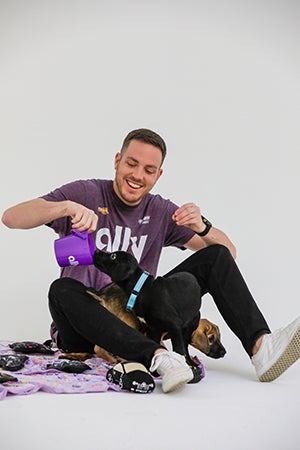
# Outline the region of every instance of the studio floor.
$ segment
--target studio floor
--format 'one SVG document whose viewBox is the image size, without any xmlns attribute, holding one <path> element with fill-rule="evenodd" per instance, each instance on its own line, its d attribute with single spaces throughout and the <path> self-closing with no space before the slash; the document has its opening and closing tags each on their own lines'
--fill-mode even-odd
<svg viewBox="0 0 300 450">
<path fill-rule="evenodd" d="M 79 449 L 90 450 L 101 449 L 106 450 L 135 449 L 152 450 L 156 449 L 177 450 L 197 448 L 212 450 L 298 450 L 300 445 L 299 411 L 300 405 L 300 362 L 297 363 L 278 379 L 271 383 L 261 383 L 256 380 L 254 369 L 234 338 L 226 337 L 230 350 L 223 360 L 212 360 L 198 353 L 206 367 L 206 376 L 198 385 L 187 385 L 182 390 L 167 394 L 162 393 L 159 381 L 154 392 L 146 395 L 112 391 L 94 394 L 52 394 L 41 392 L 25 396 L 7 396 L 0 404 L 0 421 L 1 425 L 0 444 L 2 450 L 52 450 Z"/>
</svg>

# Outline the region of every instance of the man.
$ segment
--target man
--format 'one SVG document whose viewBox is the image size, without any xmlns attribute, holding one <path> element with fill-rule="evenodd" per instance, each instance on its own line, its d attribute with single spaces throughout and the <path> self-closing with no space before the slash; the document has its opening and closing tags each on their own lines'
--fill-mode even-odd
<svg viewBox="0 0 300 450">
<path fill-rule="evenodd" d="M 106 251 L 124 250 L 133 254 L 143 268 L 155 276 L 162 247 L 169 246 L 192 249 L 194 253 L 170 272 L 187 271 L 195 274 L 203 293 L 209 292 L 227 324 L 240 340 L 245 350 L 252 360 L 260 381 L 273 381 L 300 357 L 300 317 L 285 328 L 272 333 L 257 306 L 235 262 L 235 247 L 225 233 L 212 226 L 210 222 L 202 216 L 200 208 L 191 202 L 180 207 L 158 195 L 149 193 L 163 172 L 162 166 L 166 153 L 165 141 L 156 133 L 145 128 L 130 132 L 126 137 L 120 150 L 115 157 L 115 180 L 94 180 L 76 181 L 63 186 L 44 196 L 12 207 L 3 214 L 2 222 L 10 228 L 31 228 L 45 224 L 51 227 L 61 236 L 69 233 L 72 228 L 80 231 L 87 230 L 94 235 L 97 248 Z M 163 390 L 167 393 L 192 380 L 193 375 L 182 357 L 165 349 L 137 331 L 130 328 L 102 307 L 86 293 L 86 286 L 91 286 L 98 290 L 109 283 L 110 279 L 93 266 L 70 266 L 62 269 L 61 278 L 51 285 L 49 293 L 49 307 L 54 321 L 51 332 L 52 337 L 64 351 L 93 351 L 94 343 L 123 358 L 143 363 L 151 372 L 156 371 L 163 376 Z"/>
</svg>

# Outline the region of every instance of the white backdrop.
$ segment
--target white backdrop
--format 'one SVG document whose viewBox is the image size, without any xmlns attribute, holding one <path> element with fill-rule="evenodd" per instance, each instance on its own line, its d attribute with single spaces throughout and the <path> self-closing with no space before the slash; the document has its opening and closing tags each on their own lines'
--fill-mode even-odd
<svg viewBox="0 0 300 450">
<path fill-rule="evenodd" d="M 138 127 L 149 127 L 162 134 L 168 144 L 168 155 L 164 166 L 165 172 L 154 190 L 180 204 L 189 201 L 198 203 L 207 217 L 230 236 L 238 250 L 238 263 L 271 326 L 281 326 L 300 313 L 298 286 L 300 245 L 299 240 L 300 217 L 299 208 L 299 99 L 299 4 L 296 0 L 252 1 L 107 1 L 62 1 L 1 0 L 0 5 L 0 83 L 1 213 L 11 205 L 43 194 L 55 187 L 78 178 L 113 178 L 113 159 L 128 131 Z M 47 303 L 48 284 L 60 275 L 53 251 L 54 232 L 44 227 L 27 231 L 6 229 L 1 222 L 1 252 L 0 319 L 1 339 L 47 339 L 50 320 Z M 162 255 L 160 274 L 188 255 L 169 248 Z M 203 313 L 222 325 L 222 320 L 208 297 L 204 302 Z"/>
</svg>

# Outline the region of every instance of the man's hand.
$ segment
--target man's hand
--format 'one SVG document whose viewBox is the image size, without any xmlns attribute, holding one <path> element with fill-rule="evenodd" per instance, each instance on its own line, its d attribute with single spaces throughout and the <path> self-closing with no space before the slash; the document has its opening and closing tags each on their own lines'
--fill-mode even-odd
<svg viewBox="0 0 300 450">
<path fill-rule="evenodd" d="M 199 207 L 193 203 L 186 203 L 175 211 L 172 218 L 176 223 L 177 225 L 181 226 L 185 226 L 190 228 L 196 232 L 201 232 L 205 230 L 205 225 L 202 220 L 201 211 Z"/>
<path fill-rule="evenodd" d="M 234 259 L 236 258 L 236 250 L 234 245 L 224 232 L 214 227 L 211 227 L 208 234 L 202 237 L 196 235 L 191 238 L 185 245 L 185 247 L 191 250 L 196 251 L 200 250 L 206 246 L 217 244 L 225 245 L 230 251 Z M 184 226 L 188 227 L 197 233 L 203 232 L 206 227 L 202 220 L 201 211 L 199 207 L 193 203 L 187 203 L 182 206 L 176 210 L 172 217 L 176 224 L 180 226 Z"/>
<path fill-rule="evenodd" d="M 98 217 L 94 211 L 80 204 L 70 201 L 67 210 L 68 214 L 71 218 L 72 228 L 81 231 L 88 230 L 89 234 L 90 233 L 94 232 L 97 228 Z"/>
</svg>

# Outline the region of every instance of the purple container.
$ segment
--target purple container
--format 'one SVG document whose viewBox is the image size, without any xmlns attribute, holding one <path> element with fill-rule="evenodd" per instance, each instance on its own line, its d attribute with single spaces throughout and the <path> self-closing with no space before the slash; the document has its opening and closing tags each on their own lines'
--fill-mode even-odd
<svg viewBox="0 0 300 450">
<path fill-rule="evenodd" d="M 60 267 L 83 265 L 89 265 L 93 264 L 93 256 L 96 249 L 95 243 L 93 238 L 91 234 L 86 231 L 80 232 L 76 230 L 71 230 L 71 234 L 61 238 L 54 241 L 54 247 L 56 259 Z"/>
</svg>

